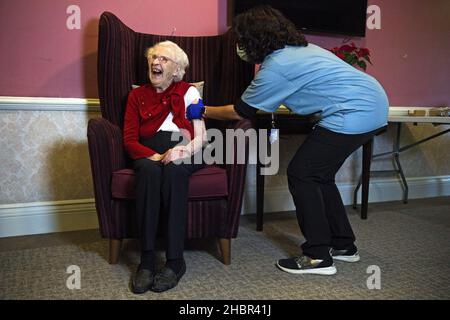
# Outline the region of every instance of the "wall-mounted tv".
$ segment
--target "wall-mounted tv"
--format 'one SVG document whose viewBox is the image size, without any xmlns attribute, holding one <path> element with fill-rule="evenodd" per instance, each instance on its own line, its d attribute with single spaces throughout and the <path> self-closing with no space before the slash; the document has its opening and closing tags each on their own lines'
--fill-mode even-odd
<svg viewBox="0 0 450 320">
<path fill-rule="evenodd" d="M 296 25 L 299 30 L 306 33 L 316 33 L 337 34 L 342 35 L 364 37 L 366 28 L 367 0 L 228 0 L 231 4 L 231 11 L 233 16 L 245 11 L 254 6 L 262 4 L 268 4 L 279 10 Z"/>
</svg>

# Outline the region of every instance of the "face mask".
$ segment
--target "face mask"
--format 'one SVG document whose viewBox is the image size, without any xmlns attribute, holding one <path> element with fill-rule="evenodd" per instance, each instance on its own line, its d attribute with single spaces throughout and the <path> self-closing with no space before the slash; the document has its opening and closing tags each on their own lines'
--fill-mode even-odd
<svg viewBox="0 0 450 320">
<path fill-rule="evenodd" d="M 236 45 L 236 50 L 237 54 L 241 60 L 242 59 L 244 61 L 249 62 L 249 59 L 245 50 L 241 49 L 240 49 L 239 45 Z"/>
</svg>

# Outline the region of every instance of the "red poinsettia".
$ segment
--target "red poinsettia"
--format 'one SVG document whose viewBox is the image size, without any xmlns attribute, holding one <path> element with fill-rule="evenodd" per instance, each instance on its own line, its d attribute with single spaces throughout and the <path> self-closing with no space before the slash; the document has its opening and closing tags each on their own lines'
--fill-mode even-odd
<svg viewBox="0 0 450 320">
<path fill-rule="evenodd" d="M 333 52 L 337 56 L 351 65 L 357 67 L 359 67 L 365 71 L 367 67 L 367 62 L 371 64 L 370 57 L 370 53 L 369 49 L 361 47 L 359 49 L 353 42 L 349 45 L 345 44 L 340 47 L 335 47 L 329 51 Z"/>
</svg>

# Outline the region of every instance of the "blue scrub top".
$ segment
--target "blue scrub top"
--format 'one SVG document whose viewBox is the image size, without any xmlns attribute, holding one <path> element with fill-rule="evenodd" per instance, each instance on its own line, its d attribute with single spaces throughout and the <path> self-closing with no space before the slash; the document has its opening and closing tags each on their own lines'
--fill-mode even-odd
<svg viewBox="0 0 450 320">
<path fill-rule="evenodd" d="M 348 64 L 329 51 L 313 44 L 309 44 L 305 47 L 289 46 L 275 51 L 266 57 L 254 79 L 241 97 L 244 102 L 253 107 L 268 112 L 275 112 L 280 105 L 284 105 L 296 114 L 305 115 L 320 112 L 321 118 L 318 125 L 335 132 L 347 134 L 359 134 L 374 130 L 387 124 L 389 104 L 385 91 L 376 79 Z"/>
</svg>

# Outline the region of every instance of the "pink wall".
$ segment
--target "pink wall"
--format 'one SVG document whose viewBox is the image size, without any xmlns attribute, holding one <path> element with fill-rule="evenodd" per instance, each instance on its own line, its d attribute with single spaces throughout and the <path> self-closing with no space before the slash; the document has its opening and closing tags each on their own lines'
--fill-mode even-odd
<svg viewBox="0 0 450 320">
<path fill-rule="evenodd" d="M 432 106 L 445 105 L 450 106 L 450 1 L 446 0 L 369 0 L 369 5 L 374 4 L 381 8 L 381 30 L 366 30 L 366 38 L 352 39 L 356 44 L 371 49 L 373 66 L 367 67 L 367 72 L 375 76 L 385 88 L 390 99 L 390 105 L 401 106 Z M 308 40 L 328 48 L 341 45 L 344 38 L 316 37 L 307 36 Z"/>
<path fill-rule="evenodd" d="M 170 34 L 175 26 L 177 35 L 214 35 L 226 30 L 226 0 L 193 0 L 189 1 L 175 0 L 154 1 L 146 0 L 80 0 L 76 1 L 62 0 L 16 0 L 12 1 L 0 1 L 0 27 L 2 31 L 0 46 L 0 95 L 66 97 L 97 97 L 96 82 L 96 57 L 98 16 L 105 10 L 113 12 L 134 30 L 149 33 Z M 381 7 L 381 30 L 367 30 L 366 37 L 349 39 L 359 45 L 367 47 L 372 51 L 373 66 L 368 67 L 367 72 L 375 76 L 387 90 L 391 105 L 420 106 L 450 105 L 450 0 L 369 0 L 369 4 L 375 4 Z M 66 26 L 66 8 L 73 3 L 81 7 L 81 30 L 68 30 Z M 329 49 L 348 40 L 343 37 L 308 36 L 308 40 Z"/>
<path fill-rule="evenodd" d="M 213 35 L 219 33 L 219 24 L 226 26 L 225 15 L 220 14 L 226 11 L 226 0 L 193 0 L 189 1 L 173 0 L 152 1 L 147 0 L 23 0 L 5 1 L 0 0 L 0 28 L 1 32 L 0 51 L 0 96 L 84 97 L 90 98 L 98 97 L 96 77 L 96 61 L 98 25 L 99 16 L 104 11 L 112 11 L 126 24 L 134 30 L 146 33 L 169 34 L 176 28 L 175 35 Z M 78 5 L 81 10 L 81 29 L 70 30 L 66 29 L 66 21 L 70 14 L 65 13 L 69 5 Z"/>
</svg>

